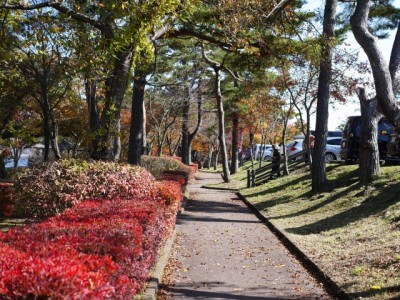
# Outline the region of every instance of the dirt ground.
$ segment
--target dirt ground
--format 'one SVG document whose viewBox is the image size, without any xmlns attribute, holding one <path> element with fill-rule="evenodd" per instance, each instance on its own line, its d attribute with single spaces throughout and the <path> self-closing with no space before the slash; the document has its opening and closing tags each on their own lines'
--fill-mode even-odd
<svg viewBox="0 0 400 300">
<path fill-rule="evenodd" d="M 321 283 L 314 279 L 307 271 L 288 251 L 275 236 L 247 207 L 233 192 L 207 189 L 200 187 L 204 184 L 221 181 L 220 174 L 204 173 L 199 172 L 195 182 L 189 185 L 190 196 L 184 212 L 178 219 L 178 234 L 167 266 L 164 275 L 163 284 L 158 296 L 158 300 L 183 299 L 333 299 L 324 289 Z"/>
</svg>

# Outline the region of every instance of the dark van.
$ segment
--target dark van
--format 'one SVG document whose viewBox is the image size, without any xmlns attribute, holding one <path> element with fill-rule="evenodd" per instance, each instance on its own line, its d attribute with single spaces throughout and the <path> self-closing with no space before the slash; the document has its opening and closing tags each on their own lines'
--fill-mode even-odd
<svg viewBox="0 0 400 300">
<path fill-rule="evenodd" d="M 353 162 L 357 160 L 359 155 L 360 142 L 361 126 L 361 116 L 352 116 L 348 118 L 348 119 L 344 129 L 342 138 L 340 156 L 341 154 L 341 158 L 347 162 Z M 388 148 L 388 144 L 390 137 L 394 130 L 394 125 L 390 121 L 383 117 L 378 124 L 378 146 L 381 160 L 387 157 Z"/>
</svg>

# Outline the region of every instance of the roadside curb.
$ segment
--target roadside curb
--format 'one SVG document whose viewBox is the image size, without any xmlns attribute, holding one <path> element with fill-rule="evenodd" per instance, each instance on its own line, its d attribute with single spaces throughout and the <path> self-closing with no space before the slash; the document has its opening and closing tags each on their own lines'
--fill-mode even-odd
<svg viewBox="0 0 400 300">
<path fill-rule="evenodd" d="M 150 279 L 147 283 L 144 292 L 136 297 L 135 296 L 135 300 L 156 300 L 159 286 L 161 283 L 165 268 L 167 264 L 177 232 L 179 229 L 179 225 L 176 225 L 174 230 L 171 236 L 169 237 L 160 251 L 160 256 L 157 262 L 152 271 Z"/>
<path fill-rule="evenodd" d="M 259 219 L 261 221 L 273 232 L 284 245 L 304 266 L 309 271 L 313 274 L 316 279 L 322 282 L 326 289 L 328 293 L 338 299 L 345 300 L 351 300 L 350 296 L 345 293 L 340 287 L 309 258 L 303 251 L 299 249 L 293 241 L 282 232 L 274 225 L 251 203 L 243 196 L 240 192 L 236 191 L 236 195 L 248 206 Z"/>
<path fill-rule="evenodd" d="M 213 190 L 217 190 L 230 191 L 236 193 L 238 193 L 238 190 L 237 189 L 225 188 L 216 187 L 208 186 L 201 186 L 201 188 Z"/>
</svg>

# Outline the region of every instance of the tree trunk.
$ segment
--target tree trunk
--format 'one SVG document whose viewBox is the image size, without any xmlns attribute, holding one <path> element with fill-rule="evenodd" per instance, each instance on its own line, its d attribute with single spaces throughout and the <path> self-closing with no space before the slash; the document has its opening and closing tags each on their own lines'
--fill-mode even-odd
<svg viewBox="0 0 400 300">
<path fill-rule="evenodd" d="M 95 82 L 89 79 L 85 79 L 85 92 L 87 105 L 88 109 L 89 124 L 89 134 L 93 134 L 99 129 L 100 123 L 99 114 L 97 104 L 97 97 L 96 95 L 97 87 Z"/>
<path fill-rule="evenodd" d="M 50 150 L 51 133 L 50 116 L 50 110 L 48 102 L 45 98 L 45 97 L 47 97 L 42 95 L 43 99 L 42 103 L 43 107 L 42 106 L 43 114 L 43 122 L 44 142 L 44 156 L 43 158 L 45 162 L 49 160 Z"/>
<path fill-rule="evenodd" d="M 254 147 L 254 133 L 252 132 L 250 132 L 249 135 L 250 154 L 251 162 L 251 166 L 254 170 L 254 155 L 253 151 Z"/>
<path fill-rule="evenodd" d="M 379 163 L 379 153 L 377 136 L 378 128 L 378 123 L 381 116 L 377 111 L 377 98 L 367 99 L 364 89 L 359 89 L 359 96 L 361 107 L 361 124 L 360 144 L 359 155 L 360 177 L 360 183 L 366 187 L 372 183 L 374 176 L 378 174 L 380 166 Z"/>
<path fill-rule="evenodd" d="M 220 69 L 215 67 L 214 66 L 215 76 L 215 82 L 216 86 L 215 89 L 217 103 L 218 117 L 219 131 L 218 138 L 220 145 L 222 160 L 223 173 L 222 175 L 224 182 L 230 182 L 230 176 L 228 163 L 227 150 L 225 138 L 225 125 L 224 112 L 223 101 L 221 91 L 221 84 Z"/>
<path fill-rule="evenodd" d="M 197 103 L 197 122 L 195 130 L 191 133 L 189 133 L 188 141 L 189 147 L 189 153 L 191 153 L 192 144 L 202 125 L 203 115 L 203 110 L 202 108 L 203 102 L 201 98 L 202 97 L 199 97 Z M 191 164 L 191 159 L 190 161 Z M 191 154 L 190 157 L 191 158 Z"/>
<path fill-rule="evenodd" d="M 282 130 L 282 139 L 283 157 L 284 157 L 283 164 L 283 174 L 285 175 L 289 175 L 288 161 L 286 145 L 286 134 L 287 126 L 287 122 L 286 120 Z"/>
<path fill-rule="evenodd" d="M 332 71 L 331 67 L 332 63 L 335 20 L 337 5 L 338 0 L 327 0 L 325 5 L 323 29 L 322 50 L 318 88 L 317 99 L 316 129 L 315 136 L 315 140 L 312 159 L 312 191 L 317 191 L 326 183 L 326 168 L 325 157 L 326 141 L 328 128 L 329 106 L 330 84 L 332 76 Z"/>
<path fill-rule="evenodd" d="M 213 154 L 214 156 L 214 169 L 215 171 L 218 167 L 218 163 L 220 150 L 220 146 L 218 146 L 214 152 Z"/>
<path fill-rule="evenodd" d="M 389 64 L 389 69 L 391 76 L 393 88 L 393 91 L 396 92 L 399 87 L 400 83 L 400 21 L 399 23 L 392 50 L 391 56 Z"/>
<path fill-rule="evenodd" d="M 239 137 L 239 114 L 235 109 L 232 114 L 232 151 L 231 164 L 230 173 L 233 174 L 237 173 L 238 169 L 239 153 L 238 149 Z"/>
<path fill-rule="evenodd" d="M 188 92 L 185 98 L 184 96 L 184 98 L 182 106 L 182 132 L 181 149 L 181 153 L 182 163 L 186 164 L 187 166 L 190 162 L 189 143 L 189 104 L 190 106 L 189 98 L 189 94 Z"/>
<path fill-rule="evenodd" d="M 143 152 L 143 133 L 145 129 L 143 121 L 144 117 L 144 95 L 146 83 L 145 72 L 139 71 L 135 71 L 132 102 L 131 119 L 128 154 L 128 163 L 141 166 L 141 156 Z"/>
<path fill-rule="evenodd" d="M 399 33 L 396 35 L 395 44 L 392 53 L 392 56 L 390 70 L 378 46 L 376 38 L 368 31 L 368 17 L 370 9 L 370 0 L 358 0 L 355 12 L 354 13 L 350 20 L 352 30 L 355 38 L 366 54 L 369 60 L 372 70 L 378 104 L 378 111 L 382 113 L 398 128 L 400 127 L 400 109 L 396 103 L 396 101 L 393 90 L 395 86 L 392 81 L 392 77 L 397 78 L 400 61 L 398 52 L 400 51 L 398 46 L 400 42 L 398 37 Z"/>
<path fill-rule="evenodd" d="M 209 144 L 209 151 L 207 165 L 207 169 L 210 169 L 212 164 L 213 154 L 212 146 L 213 145 Z"/>
<path fill-rule="evenodd" d="M 120 119 L 120 111 L 127 84 L 132 63 L 133 51 L 133 46 L 130 47 L 116 54 L 116 58 L 112 75 L 108 77 L 105 84 L 106 96 L 105 104 L 101 115 L 100 126 L 93 141 L 93 151 L 91 155 L 93 159 L 111 161 L 115 160 L 115 151 L 114 147 L 118 147 L 118 143 L 114 142 L 120 133 L 118 130 L 118 123 Z"/>
<path fill-rule="evenodd" d="M 117 161 L 120 159 L 122 148 L 121 138 L 120 134 L 121 130 L 121 119 L 120 117 L 115 120 L 115 122 L 116 134 L 114 142 L 114 160 Z"/>
<path fill-rule="evenodd" d="M 146 124 L 147 120 L 146 115 L 146 107 L 144 99 L 143 98 L 142 105 L 143 116 L 142 119 L 142 149 L 141 154 L 144 155 L 148 155 L 149 151 L 147 143 L 147 139 Z M 144 98 L 144 95 L 143 96 Z"/>
<path fill-rule="evenodd" d="M 51 144 L 54 156 L 56 160 L 57 160 L 61 159 L 61 155 L 58 144 L 58 125 L 55 119 L 53 111 L 50 112 L 51 122 Z"/>
</svg>

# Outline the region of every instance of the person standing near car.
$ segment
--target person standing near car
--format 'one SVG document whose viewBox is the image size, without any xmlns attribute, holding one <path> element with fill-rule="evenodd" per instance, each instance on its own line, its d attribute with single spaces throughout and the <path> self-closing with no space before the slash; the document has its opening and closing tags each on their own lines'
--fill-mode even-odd
<svg viewBox="0 0 400 300">
<path fill-rule="evenodd" d="M 308 151 L 308 146 L 307 139 L 304 139 L 303 141 L 303 145 L 302 145 L 304 153 L 304 157 L 306 164 L 308 161 L 309 156 Z M 310 133 L 309 139 L 310 149 L 311 151 L 310 155 L 312 154 L 314 146 L 315 138 L 315 136 L 311 134 Z"/>
<path fill-rule="evenodd" d="M 277 145 L 273 145 L 272 148 L 273 148 L 272 159 L 272 168 L 270 176 L 270 179 L 273 179 L 274 174 L 278 174 L 275 176 L 279 177 L 281 176 L 280 171 L 280 167 L 281 155 L 279 151 L 279 147 Z"/>
</svg>

